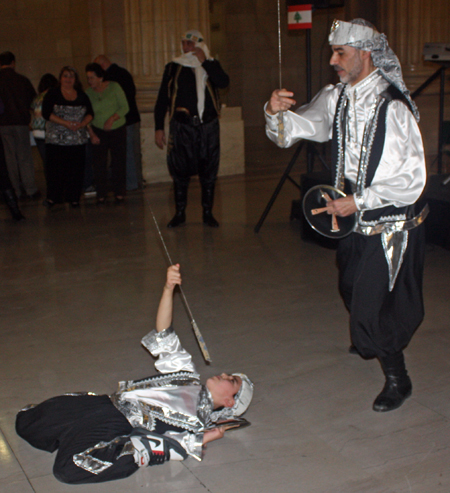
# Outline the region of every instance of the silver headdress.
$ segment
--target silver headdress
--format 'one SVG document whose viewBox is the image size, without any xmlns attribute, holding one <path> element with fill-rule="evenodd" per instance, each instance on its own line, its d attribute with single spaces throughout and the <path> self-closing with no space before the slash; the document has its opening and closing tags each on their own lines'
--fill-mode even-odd
<svg viewBox="0 0 450 493">
<path fill-rule="evenodd" d="M 334 20 L 329 35 L 329 45 L 347 45 L 357 49 L 371 52 L 371 56 L 373 64 L 380 72 L 385 79 L 399 89 L 408 101 L 415 117 L 418 122 L 420 117 L 416 104 L 412 100 L 409 92 L 403 80 L 401 66 L 398 58 L 388 44 L 386 35 L 379 32 L 363 19 L 355 19 L 349 22 L 338 20 Z"/>
<path fill-rule="evenodd" d="M 225 407 L 217 411 L 213 411 L 211 415 L 211 421 L 216 422 L 224 419 L 237 418 L 246 412 L 252 400 L 254 384 L 252 382 L 244 373 L 235 373 L 232 375 L 241 377 L 242 382 L 241 387 L 234 397 L 235 401 L 233 407 Z"/>
</svg>

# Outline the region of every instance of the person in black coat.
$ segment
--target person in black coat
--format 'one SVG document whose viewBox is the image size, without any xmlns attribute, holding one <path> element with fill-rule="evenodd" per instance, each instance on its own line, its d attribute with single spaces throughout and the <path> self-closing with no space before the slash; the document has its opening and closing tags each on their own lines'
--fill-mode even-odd
<svg viewBox="0 0 450 493">
<path fill-rule="evenodd" d="M 129 111 L 126 116 L 127 146 L 126 171 L 126 186 L 127 190 L 135 190 L 143 187 L 142 163 L 140 133 L 140 124 L 141 120 L 136 101 L 136 87 L 132 76 L 128 70 L 110 61 L 108 57 L 104 55 L 100 55 L 95 58 L 94 62 L 99 64 L 105 72 L 105 80 L 117 82 L 125 93 L 129 107 Z"/>
<path fill-rule="evenodd" d="M 212 213 L 214 190 L 220 160 L 220 132 L 219 125 L 220 103 L 218 89 L 229 86 L 229 77 L 223 70 L 219 62 L 209 56 L 209 51 L 200 32 L 195 30 L 189 30 L 182 38 L 182 46 L 183 54 L 166 65 L 155 108 L 155 143 L 162 150 L 166 144 L 164 125 L 165 115 L 169 109 L 170 126 L 167 156 L 168 167 L 174 183 L 176 214 L 168 224 L 169 229 L 185 223 L 185 211 L 187 203 L 187 193 L 190 177 L 198 173 L 202 189 L 203 222 L 210 227 L 220 226 Z"/>
</svg>

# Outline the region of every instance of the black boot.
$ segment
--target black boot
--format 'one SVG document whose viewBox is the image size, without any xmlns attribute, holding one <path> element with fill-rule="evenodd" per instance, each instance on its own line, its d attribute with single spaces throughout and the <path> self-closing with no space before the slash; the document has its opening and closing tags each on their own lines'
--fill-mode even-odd
<svg viewBox="0 0 450 493">
<path fill-rule="evenodd" d="M 188 186 L 179 184 L 174 182 L 174 193 L 175 197 L 176 213 L 167 226 L 169 228 L 174 228 L 181 225 L 185 223 L 186 220 L 185 211 L 187 203 L 187 194 Z"/>
<path fill-rule="evenodd" d="M 219 224 L 212 214 L 212 210 L 214 198 L 214 184 L 210 185 L 202 185 L 202 196 L 203 218 L 203 223 L 209 226 L 214 228 L 219 227 Z"/>
<path fill-rule="evenodd" d="M 399 408 L 403 403 L 412 393 L 412 383 L 406 371 L 403 353 L 399 352 L 384 358 L 379 358 L 386 380 L 384 387 L 373 403 L 373 410 L 379 412 L 387 412 Z"/>
<path fill-rule="evenodd" d="M 18 222 L 25 219 L 19 208 L 17 199 L 15 193 L 13 189 L 8 189 L 3 191 L 4 200 L 7 205 L 9 209 L 13 219 Z"/>
</svg>

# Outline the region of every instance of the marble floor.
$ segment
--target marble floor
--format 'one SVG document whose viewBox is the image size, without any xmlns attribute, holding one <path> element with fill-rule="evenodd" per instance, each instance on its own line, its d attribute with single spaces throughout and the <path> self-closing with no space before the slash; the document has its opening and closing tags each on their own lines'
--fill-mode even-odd
<svg viewBox="0 0 450 493">
<path fill-rule="evenodd" d="M 259 234 L 255 234 L 254 227 L 277 182 L 278 176 L 252 174 L 219 179 L 215 212 L 222 227 L 213 230 L 201 225 L 200 187 L 194 182 L 190 189 L 187 226 L 172 230 L 164 228 L 172 213 L 171 189 L 168 184 L 148 186 L 143 192 L 130 193 L 124 205 L 98 207 L 87 199 L 78 210 L 62 207 L 49 211 L 36 202 L 21 205 L 27 221 L 14 225 L 3 206 L 0 210 L 1 302 L 0 355 L 0 491 L 5 493 L 108 492 L 135 492 L 147 490 L 156 493 L 295 493 L 433 493 L 450 491 L 450 408 L 449 309 L 450 251 L 428 244 L 424 285 L 426 317 L 405 355 L 414 386 L 413 395 L 402 408 L 384 415 L 371 411 L 372 401 L 384 383 L 378 363 L 350 355 L 346 313 L 336 289 L 335 252 L 301 240 L 298 223 L 289 221 L 290 204 L 299 192 L 287 182 Z M 254 402 L 246 416 L 253 426 L 227 434 L 224 439 L 209 445 L 202 463 L 193 459 L 142 469 L 128 479 L 98 485 L 70 486 L 58 482 L 52 475 L 53 455 L 32 448 L 14 433 L 14 416 L 21 407 L 69 391 L 114 392 L 118 380 L 144 377 L 154 372 L 152 357 L 140 346 L 140 338 L 153 328 L 158 299 L 165 277 L 166 259 L 150 213 L 150 204 L 161 228 L 171 257 L 182 266 L 185 293 L 212 356 L 212 365 L 204 363 L 179 296 L 175 305 L 175 325 L 182 340 L 205 378 L 222 371 L 245 371 L 255 382 Z"/>
</svg>

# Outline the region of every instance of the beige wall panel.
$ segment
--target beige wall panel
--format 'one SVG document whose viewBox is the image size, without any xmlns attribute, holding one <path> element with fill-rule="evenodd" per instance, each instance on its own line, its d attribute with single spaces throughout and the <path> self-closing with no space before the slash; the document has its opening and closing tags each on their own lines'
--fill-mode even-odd
<svg viewBox="0 0 450 493">
<path fill-rule="evenodd" d="M 90 29 L 88 5 L 88 0 L 22 0 L 9 2 L 1 1 L 0 14 L 2 25 L 0 32 L 0 51 L 10 50 L 16 55 L 18 71 L 29 77 L 36 87 L 41 76 L 48 71 L 58 76 L 61 67 L 67 64 L 74 65 L 80 72 L 84 72 L 84 65 L 78 65 L 89 52 L 90 40 Z"/>
<path fill-rule="evenodd" d="M 450 43 L 450 2 L 446 0 L 429 1 L 425 0 L 379 0 L 380 12 L 379 29 L 386 33 L 390 44 L 401 61 L 406 83 L 412 91 L 423 82 L 437 69 L 439 65 L 423 61 L 423 45 L 428 42 L 445 43 Z M 432 92 L 438 90 L 438 85 L 433 85 L 427 90 Z"/>
</svg>

